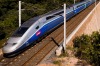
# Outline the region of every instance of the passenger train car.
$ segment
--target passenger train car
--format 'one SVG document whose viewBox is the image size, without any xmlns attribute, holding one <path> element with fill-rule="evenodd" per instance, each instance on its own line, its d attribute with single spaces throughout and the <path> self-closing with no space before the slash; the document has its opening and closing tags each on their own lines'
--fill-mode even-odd
<svg viewBox="0 0 100 66">
<path fill-rule="evenodd" d="M 4 57 L 9 57 L 13 56 L 17 53 L 24 49 L 35 41 L 37 40 L 42 36 L 48 32 L 53 29 L 57 26 L 63 23 L 64 19 L 63 15 L 64 11 L 63 9 L 58 9 L 60 10 L 55 10 L 43 15 L 32 18 L 22 24 L 22 26 L 20 26 L 8 40 L 5 45 L 2 49 Z M 79 13 L 79 12 L 83 10 L 92 4 L 95 0 L 85 0 L 85 1 L 78 3 L 75 4 L 66 9 L 66 18 L 67 20 L 71 18 L 75 15 Z"/>
</svg>

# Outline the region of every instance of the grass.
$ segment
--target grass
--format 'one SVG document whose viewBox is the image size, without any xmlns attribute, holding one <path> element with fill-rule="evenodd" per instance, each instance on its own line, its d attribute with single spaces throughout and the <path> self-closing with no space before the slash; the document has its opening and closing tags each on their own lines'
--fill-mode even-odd
<svg viewBox="0 0 100 66">
<path fill-rule="evenodd" d="M 73 50 L 75 49 L 73 47 L 69 46 L 68 45 L 66 49 L 74 51 Z"/>
<path fill-rule="evenodd" d="M 55 64 L 59 66 L 61 66 L 61 61 L 59 60 L 55 60 L 57 61 L 53 61 L 53 64 Z"/>
<path fill-rule="evenodd" d="M 59 57 L 59 58 L 68 56 L 68 53 L 66 52 L 64 53 L 62 53 Z"/>
</svg>

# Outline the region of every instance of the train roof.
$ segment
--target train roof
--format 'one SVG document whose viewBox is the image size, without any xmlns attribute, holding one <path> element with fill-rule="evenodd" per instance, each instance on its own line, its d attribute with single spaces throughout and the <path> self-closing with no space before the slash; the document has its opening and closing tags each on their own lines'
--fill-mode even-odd
<svg viewBox="0 0 100 66">
<path fill-rule="evenodd" d="M 54 10 L 42 15 L 34 17 L 30 19 L 23 23 L 21 27 L 29 27 L 33 24 L 38 20 L 43 17 L 46 17 L 54 14 L 57 13 L 63 9 L 58 9 L 60 10 Z"/>
<path fill-rule="evenodd" d="M 45 14 L 35 17 L 32 18 L 23 23 L 21 27 L 29 27 L 33 24 L 39 19 L 43 17 L 45 17 L 45 18 L 49 16 L 51 16 L 59 12 L 63 11 L 63 9 L 56 9 L 54 10 L 49 12 Z M 69 7 L 76 6 L 83 3 L 84 2 L 85 2 L 84 0 L 83 2 L 80 3 L 80 2 L 72 5 Z M 68 11 L 70 10 L 68 9 L 67 9 Z"/>
<path fill-rule="evenodd" d="M 54 10 L 49 12 L 45 14 L 38 16 L 32 18 L 23 23 L 21 27 L 29 27 L 33 24 L 38 20 L 43 17 L 45 17 L 45 18 L 53 15 L 59 12 L 63 11 L 63 9 L 56 9 Z M 79 4 L 80 4 L 82 3 L 77 3 L 72 5 L 69 7 L 75 6 Z M 66 9 L 69 10 L 66 12 L 70 11 L 70 9 Z M 83 0 L 82 4 L 84 2 Z"/>
<path fill-rule="evenodd" d="M 83 3 L 87 2 L 87 0 L 86 1 L 84 0 L 84 1 L 73 4 L 72 6 L 76 6 Z"/>
<path fill-rule="evenodd" d="M 52 15 L 63 10 L 64 9 L 58 9 L 56 10 L 57 9 L 54 10 L 42 15 L 40 16 L 45 16 Z"/>
<path fill-rule="evenodd" d="M 40 19 L 40 16 L 36 16 L 38 17 L 34 17 L 30 19 L 23 23 L 21 27 L 29 27 L 33 24 L 39 19 Z"/>
</svg>

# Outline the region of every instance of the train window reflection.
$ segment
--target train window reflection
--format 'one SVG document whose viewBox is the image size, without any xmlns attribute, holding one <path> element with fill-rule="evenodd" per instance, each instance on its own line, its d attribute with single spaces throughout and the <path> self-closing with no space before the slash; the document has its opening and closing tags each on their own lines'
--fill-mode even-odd
<svg viewBox="0 0 100 66">
<path fill-rule="evenodd" d="M 16 31 L 15 32 L 12 36 L 21 36 L 27 31 L 28 27 L 21 27 Z"/>
</svg>

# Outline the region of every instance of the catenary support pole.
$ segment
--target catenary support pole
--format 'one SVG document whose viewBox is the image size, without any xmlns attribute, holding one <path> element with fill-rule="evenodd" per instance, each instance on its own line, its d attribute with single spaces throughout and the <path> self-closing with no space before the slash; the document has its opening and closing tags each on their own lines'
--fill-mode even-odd
<svg viewBox="0 0 100 66">
<path fill-rule="evenodd" d="M 19 28 L 21 25 L 21 1 L 19 1 Z"/>
<path fill-rule="evenodd" d="M 64 41 L 63 46 L 65 52 L 66 49 L 66 4 L 64 2 Z"/>
<path fill-rule="evenodd" d="M 75 4 L 75 0 L 74 0 L 74 4 Z"/>
</svg>

